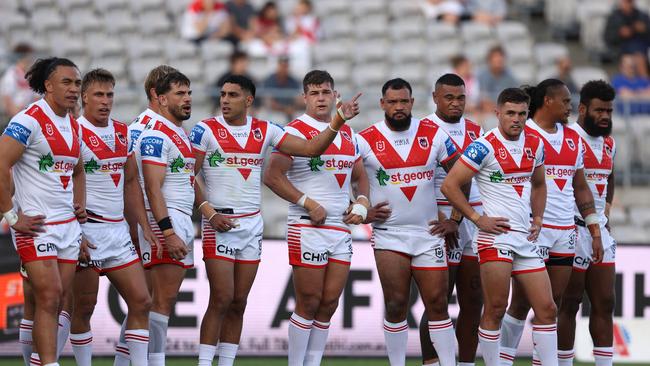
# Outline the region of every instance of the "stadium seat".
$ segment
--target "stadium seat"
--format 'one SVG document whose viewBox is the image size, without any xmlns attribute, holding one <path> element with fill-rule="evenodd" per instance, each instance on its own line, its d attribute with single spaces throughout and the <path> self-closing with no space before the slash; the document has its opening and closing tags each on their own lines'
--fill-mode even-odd
<svg viewBox="0 0 650 366">
<path fill-rule="evenodd" d="M 198 48 L 195 44 L 188 41 L 182 40 L 172 37 L 170 37 L 163 42 L 164 44 L 163 50 L 165 55 L 167 59 L 172 60 L 187 58 L 195 58 L 198 52 Z"/>
<path fill-rule="evenodd" d="M 135 1 L 129 1 L 129 6 L 133 13 L 137 14 L 146 10 L 160 10 L 165 8 L 165 4 L 164 0 L 139 0 Z"/>
<path fill-rule="evenodd" d="M 143 85 L 144 80 L 151 69 L 161 64 L 166 63 L 162 57 L 151 57 L 149 58 L 138 58 L 135 62 L 131 61 L 128 66 L 130 81 L 134 84 L 139 86 Z"/>
<path fill-rule="evenodd" d="M 154 36 L 162 34 L 168 34 L 172 29 L 172 24 L 169 19 L 166 13 L 160 9 L 156 11 L 150 11 L 139 14 L 137 21 L 139 29 L 141 35 L 146 36 Z"/>
<path fill-rule="evenodd" d="M 440 40 L 446 40 L 453 39 L 458 37 L 458 31 L 457 27 L 448 23 L 440 22 L 428 22 L 426 26 L 427 35 L 429 40 L 433 41 Z"/>
<path fill-rule="evenodd" d="M 62 56 L 73 58 L 87 55 L 86 54 L 86 45 L 84 39 L 78 36 L 74 36 L 70 35 L 64 33 L 64 34 L 49 37 L 50 47 L 52 53 L 60 57 L 64 57 Z"/>
<path fill-rule="evenodd" d="M 608 80 L 608 76 L 606 72 L 602 68 L 590 66 L 582 66 L 578 67 L 575 67 L 572 72 L 571 75 L 576 84 L 579 88 L 583 85 L 590 80 L 596 80 L 600 79 L 604 80 Z"/>
<path fill-rule="evenodd" d="M 188 77 L 192 83 L 199 83 L 204 84 L 203 77 L 203 65 L 202 60 L 194 58 L 188 58 L 186 59 L 169 60 L 169 62 L 172 66 L 176 68 Z"/>
<path fill-rule="evenodd" d="M 537 65 L 541 67 L 555 63 L 558 58 L 568 56 L 569 54 L 568 49 L 565 44 L 557 43 L 547 42 L 545 43 L 537 43 L 534 47 L 534 52 Z"/>
<path fill-rule="evenodd" d="M 130 37 L 125 39 L 127 46 L 126 50 L 128 55 L 131 60 L 136 61 L 140 58 L 145 57 L 162 57 L 162 44 L 143 38 L 139 36 Z"/>
<path fill-rule="evenodd" d="M 323 19 L 326 19 L 337 14 L 344 14 L 349 12 L 349 0 L 328 0 L 326 1 L 317 1 L 313 3 L 314 7 L 314 11 L 317 15 Z"/>
<path fill-rule="evenodd" d="M 390 49 L 390 44 L 387 40 L 383 39 L 377 39 L 364 42 L 358 42 L 354 54 L 356 63 L 361 64 L 365 62 L 372 61 L 384 61 L 388 58 Z"/>
<path fill-rule="evenodd" d="M 11 10 L 7 10 L 3 9 L 0 13 L 0 32 L 7 34 L 11 37 L 13 33 L 20 30 L 20 29 L 24 30 L 29 28 L 29 20 L 23 13 L 15 12 Z"/>
<path fill-rule="evenodd" d="M 56 4 L 54 0 L 23 0 L 22 3 L 22 7 L 29 12 L 32 12 L 39 9 L 52 9 L 56 7 Z"/>
<path fill-rule="evenodd" d="M 405 62 L 414 61 L 421 62 L 423 59 L 427 45 L 425 41 L 421 39 L 408 39 L 408 38 L 402 41 L 394 43 L 389 53 L 389 58 L 392 63 L 397 66 Z"/>
<path fill-rule="evenodd" d="M 594 56 L 606 51 L 606 47 L 603 36 L 607 17 L 612 9 L 612 4 L 607 2 L 589 1 L 583 1 L 578 9 L 578 19 L 580 23 L 580 38 L 582 46 Z"/>
<path fill-rule="evenodd" d="M 91 69 L 100 67 L 105 69 L 111 71 L 116 78 L 123 78 L 128 76 L 126 72 L 127 66 L 127 61 L 124 57 L 120 56 L 114 56 L 110 57 L 104 56 L 92 59 L 89 65 Z"/>
<path fill-rule="evenodd" d="M 202 58 L 206 61 L 217 60 L 227 60 L 232 53 L 234 49 L 232 43 L 214 39 L 203 41 L 201 48 L 201 54 Z"/>
<path fill-rule="evenodd" d="M 577 16 L 578 0 L 545 0 L 545 11 L 544 13 L 546 21 L 553 31 L 562 32 L 567 30 L 575 24 L 576 24 Z"/>
<path fill-rule="evenodd" d="M 321 68 L 327 70 L 331 74 L 335 81 L 342 80 L 349 80 L 351 76 L 351 68 L 352 70 L 351 62 L 344 60 L 338 61 L 332 61 L 318 65 L 317 68 Z M 339 88 L 339 84 L 337 82 L 337 89 Z"/>
<path fill-rule="evenodd" d="M 377 84 L 385 82 L 387 70 L 385 63 L 381 62 L 374 63 L 370 63 L 360 64 L 356 65 L 352 73 L 352 77 L 357 87 L 366 87 L 372 84 Z"/>
<path fill-rule="evenodd" d="M 536 69 L 534 65 L 530 63 L 518 63 L 520 64 L 515 64 L 510 67 L 510 69 L 513 75 L 518 82 L 524 84 L 534 84 L 536 77 Z"/>
<path fill-rule="evenodd" d="M 484 63 L 489 49 L 497 44 L 497 42 L 493 40 L 489 39 L 480 39 L 473 42 L 466 42 L 463 46 L 464 50 L 463 51 L 464 55 L 475 64 L 480 64 Z"/>
<path fill-rule="evenodd" d="M 62 10 L 67 11 L 71 10 L 87 8 L 91 9 L 92 7 L 93 1 L 91 0 L 56 0 L 57 6 Z"/>
<path fill-rule="evenodd" d="M 104 24 L 91 8 L 84 8 L 80 9 L 71 9 L 66 12 L 67 24 L 72 34 L 86 34 L 90 32 L 102 32 L 104 29 Z"/>
<path fill-rule="evenodd" d="M 505 49 L 508 61 L 514 63 L 523 63 L 521 62 L 529 63 L 533 63 L 533 48 L 531 40 L 526 38 L 522 38 L 507 42 L 503 42 L 501 43 L 504 48 Z"/>
<path fill-rule="evenodd" d="M 553 65 L 546 65 L 548 66 L 540 67 L 538 70 L 536 76 L 536 82 L 538 83 L 548 78 L 550 78 L 556 76 L 557 72 L 557 68 Z"/>
<path fill-rule="evenodd" d="M 352 19 L 349 14 L 341 14 L 329 17 L 324 19 L 322 28 L 325 38 L 336 38 L 347 37 L 351 36 L 354 32 L 354 27 Z"/>
<path fill-rule="evenodd" d="M 388 6 L 390 15 L 396 19 L 403 19 L 416 17 L 422 15 L 422 12 L 420 6 L 417 1 L 389 1 Z"/>
<path fill-rule="evenodd" d="M 89 47 L 87 51 L 89 55 L 97 59 L 105 57 L 109 57 L 120 56 L 124 55 L 124 45 L 119 39 L 115 37 L 111 37 L 107 35 L 96 34 L 96 35 L 87 36 L 86 38 L 87 44 L 92 45 L 94 47 Z"/>
<path fill-rule="evenodd" d="M 31 13 L 30 22 L 30 27 L 36 31 L 36 32 L 44 34 L 52 30 L 61 30 L 65 29 L 66 25 L 65 20 L 59 11 L 55 8 L 44 8 L 35 10 Z"/>
<path fill-rule="evenodd" d="M 418 84 L 425 83 L 426 81 L 423 75 L 427 75 L 426 74 L 424 66 L 421 62 L 411 62 L 407 63 L 394 64 L 390 70 L 389 74 L 387 75 L 387 79 L 400 77 L 408 81 L 413 85 Z M 416 94 L 414 90 L 413 95 Z"/>
<path fill-rule="evenodd" d="M 458 55 L 463 51 L 462 47 L 462 43 L 457 39 L 450 39 L 448 40 L 443 40 L 435 42 L 431 42 L 428 46 L 426 50 L 427 54 L 426 55 L 428 60 L 430 64 L 437 64 L 443 62 L 448 63 L 452 57 Z"/>
<path fill-rule="evenodd" d="M 486 24 L 475 22 L 463 22 L 460 28 L 462 37 L 465 42 L 477 42 L 481 40 L 488 40 L 493 38 L 492 28 Z"/>
<path fill-rule="evenodd" d="M 385 0 L 356 0 L 348 3 L 352 11 L 352 14 L 358 18 L 366 17 L 370 15 L 378 14 L 385 15 L 386 4 Z"/>
<path fill-rule="evenodd" d="M 372 38 L 378 38 L 387 36 L 388 26 L 388 20 L 385 14 L 376 14 L 358 18 L 354 23 L 354 34 L 358 40 L 362 40 Z"/>
<path fill-rule="evenodd" d="M 518 21 L 504 21 L 496 25 L 496 33 L 498 38 L 504 45 L 510 42 L 521 39 L 528 40 L 530 36 L 527 26 L 523 23 Z"/>
<path fill-rule="evenodd" d="M 407 40 L 411 38 L 419 38 L 423 36 L 422 31 L 424 27 L 424 19 L 421 17 L 409 17 L 392 21 L 390 24 L 389 29 L 390 36 L 393 41 L 399 43 L 403 41 Z"/>
<path fill-rule="evenodd" d="M 126 9 L 130 0 L 103 0 L 101 1 L 93 1 L 95 7 L 100 13 L 104 13 L 110 10 L 119 9 Z"/>
<path fill-rule="evenodd" d="M 125 33 L 132 33 L 139 29 L 138 28 L 135 20 L 131 12 L 127 9 L 117 8 L 119 9 L 113 9 L 104 16 L 105 28 L 108 33 L 118 34 Z"/>
<path fill-rule="evenodd" d="M 314 45 L 312 54 L 315 62 L 321 64 L 326 63 L 332 60 L 341 60 L 350 58 L 351 41 L 347 40 L 337 40 L 324 40 Z"/>
<path fill-rule="evenodd" d="M 204 70 L 204 74 L 203 76 L 208 84 L 212 85 L 212 84 L 216 83 L 217 79 L 228 70 L 228 62 L 222 59 L 218 60 L 205 61 Z"/>
</svg>

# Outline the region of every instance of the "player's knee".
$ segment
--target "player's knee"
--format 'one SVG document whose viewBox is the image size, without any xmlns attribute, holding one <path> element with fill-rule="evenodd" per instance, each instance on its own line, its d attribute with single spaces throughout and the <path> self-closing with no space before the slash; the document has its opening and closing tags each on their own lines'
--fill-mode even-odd
<svg viewBox="0 0 650 366">
<path fill-rule="evenodd" d="M 597 314 L 601 314 L 605 316 L 611 316 L 614 310 L 615 306 L 615 295 L 613 294 L 606 295 L 600 296 L 592 302 L 592 306 L 591 311 Z"/>
<path fill-rule="evenodd" d="M 406 309 L 408 305 L 408 298 L 400 296 L 391 296 L 391 298 L 385 300 L 385 304 L 386 318 L 392 320 L 398 319 L 402 321 L 405 316 Z"/>
<path fill-rule="evenodd" d="M 210 301 L 209 308 L 218 313 L 225 313 L 230 307 L 233 302 L 233 297 L 232 293 L 228 293 L 224 292 L 219 294 L 218 296 L 211 296 Z"/>
<path fill-rule="evenodd" d="M 549 299 L 535 309 L 535 317 L 543 324 L 551 324 L 556 322 L 557 316 L 557 308 L 555 302 Z"/>
<path fill-rule="evenodd" d="M 530 307 L 527 301 L 517 300 L 513 299 L 507 311 L 510 315 L 517 319 L 524 319 L 527 317 Z"/>
<path fill-rule="evenodd" d="M 301 308 L 303 312 L 312 317 L 317 313 L 320 307 L 321 301 L 321 295 L 314 294 L 307 296 L 301 296 L 299 302 L 296 306 L 297 308 Z"/>
<path fill-rule="evenodd" d="M 74 312 L 76 317 L 83 319 L 90 319 L 94 311 L 97 301 L 97 297 L 90 294 L 86 295 L 79 296 L 75 302 L 74 307 Z"/>
<path fill-rule="evenodd" d="M 45 288 L 39 291 L 34 293 L 36 308 L 42 311 L 52 314 L 58 314 L 60 310 L 59 308 L 62 302 L 62 298 L 63 294 L 62 290 L 60 286 L 53 286 L 50 288 Z"/>
<path fill-rule="evenodd" d="M 235 297 L 231 303 L 229 308 L 229 312 L 239 317 L 243 317 L 247 304 L 247 299 L 245 298 Z"/>
<path fill-rule="evenodd" d="M 135 296 L 131 296 L 127 301 L 127 303 L 129 314 L 148 314 L 152 307 L 152 300 L 147 291 L 143 291 Z"/>
<path fill-rule="evenodd" d="M 318 314 L 322 317 L 331 318 L 335 312 L 338 306 L 339 302 L 338 298 L 334 298 L 336 299 L 322 299 L 319 307 Z"/>
<path fill-rule="evenodd" d="M 500 300 L 491 302 L 484 305 L 484 315 L 494 320 L 500 321 L 505 315 L 508 303 L 507 304 L 507 299 L 503 299 L 505 300 Z"/>
<path fill-rule="evenodd" d="M 561 306 L 558 311 L 564 314 L 567 314 L 571 316 L 575 316 L 578 313 L 580 305 L 582 301 L 582 296 L 580 296 L 568 293 L 565 293 L 562 297 Z"/>
<path fill-rule="evenodd" d="M 437 319 L 441 317 L 441 316 L 445 316 L 448 312 L 448 307 L 447 298 L 444 296 L 437 296 L 432 301 L 428 301 L 426 305 L 425 305 L 428 316 L 432 319 Z"/>
<path fill-rule="evenodd" d="M 172 294 L 158 293 L 154 293 L 152 306 L 152 310 L 159 313 L 164 314 L 170 314 L 173 308 L 176 301 L 176 294 L 170 293 Z"/>
</svg>

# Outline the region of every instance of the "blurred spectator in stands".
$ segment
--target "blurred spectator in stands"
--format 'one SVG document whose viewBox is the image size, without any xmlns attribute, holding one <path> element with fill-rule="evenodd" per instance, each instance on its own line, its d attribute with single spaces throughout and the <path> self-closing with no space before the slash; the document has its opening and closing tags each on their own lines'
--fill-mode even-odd
<svg viewBox="0 0 650 366">
<path fill-rule="evenodd" d="M 207 39 L 214 38 L 223 38 L 230 34 L 230 24 L 228 14 L 223 4 L 215 0 L 193 0 L 188 6 L 183 16 L 181 30 L 182 37 L 198 44 Z"/>
<path fill-rule="evenodd" d="M 458 55 L 451 59 L 452 72 L 460 76 L 465 83 L 466 97 L 466 103 L 465 107 L 466 113 L 474 113 L 480 105 L 480 84 L 473 70 L 473 66 L 470 60 L 466 57 L 462 55 Z"/>
<path fill-rule="evenodd" d="M 234 75 L 241 75 L 246 77 L 254 81 L 255 79 L 250 75 L 248 70 L 249 64 L 249 58 L 247 54 L 243 51 L 235 50 L 231 55 L 229 61 L 230 65 L 228 70 L 218 79 L 215 85 L 215 88 L 211 94 L 213 100 L 213 104 L 216 110 L 218 109 L 220 104 L 219 102 L 221 89 L 224 84 L 224 82 L 229 76 Z"/>
<path fill-rule="evenodd" d="M 225 5 L 227 11 L 230 17 L 231 31 L 230 39 L 237 45 L 239 42 L 248 40 L 254 37 L 253 26 L 253 22 L 256 12 L 252 4 L 247 0 L 230 0 Z"/>
<path fill-rule="evenodd" d="M 301 83 L 290 74 L 289 59 L 286 55 L 278 58 L 278 62 L 276 72 L 272 74 L 264 81 L 263 88 L 265 105 L 272 110 L 278 112 L 285 114 L 286 118 L 285 122 L 293 120 L 297 111 L 305 106 L 301 97 Z"/>
<path fill-rule="evenodd" d="M 303 39 L 311 44 L 315 43 L 319 37 L 320 26 L 319 21 L 315 14 L 313 14 L 313 7 L 311 1 L 307 0 L 300 0 L 295 6 L 292 17 L 288 18 L 286 22 L 286 27 L 287 33 L 293 40 L 298 39 Z"/>
<path fill-rule="evenodd" d="M 573 79 L 571 75 L 572 67 L 571 59 L 567 56 L 563 56 L 558 58 L 555 63 L 557 68 L 556 73 L 553 78 L 560 80 L 566 85 L 571 94 L 578 94 L 579 90 Z"/>
<path fill-rule="evenodd" d="M 457 24 L 460 19 L 463 12 L 463 7 L 459 0 L 421 0 L 421 8 L 425 16 L 428 20 L 441 21 L 452 24 Z"/>
<path fill-rule="evenodd" d="M 13 48 L 13 56 L 15 60 L 15 64 L 7 69 L 0 80 L 0 97 L 2 105 L 2 110 L 7 117 L 7 119 L 13 116 L 22 110 L 29 104 L 37 100 L 39 96 L 31 90 L 25 78 L 25 73 L 34 61 L 33 56 L 33 49 L 30 44 L 20 43 Z"/>
<path fill-rule="evenodd" d="M 618 98 L 617 109 L 621 112 L 628 112 L 632 114 L 646 114 L 650 113 L 650 79 L 646 76 L 641 75 L 634 55 L 627 54 L 621 57 L 619 66 L 620 74 L 615 75 L 612 80 L 612 84 L 616 90 Z"/>
<path fill-rule="evenodd" d="M 635 5 L 634 0 L 618 0 L 618 4 L 608 18 L 606 24 L 604 35 L 604 39 L 608 46 L 618 51 L 622 54 L 635 54 L 635 57 L 646 59 L 648 48 L 650 44 L 650 19 L 648 14 L 638 9 Z"/>
<path fill-rule="evenodd" d="M 482 111 L 488 113 L 493 112 L 498 94 L 503 90 L 510 87 L 518 87 L 518 82 L 507 68 L 506 63 L 506 55 L 504 49 L 500 46 L 493 46 L 488 52 L 486 60 L 488 65 L 478 73 L 478 79 L 480 87 L 481 99 L 481 107 Z"/>
<path fill-rule="evenodd" d="M 471 19 L 491 26 L 494 26 L 503 20 L 507 14 L 507 4 L 505 0 L 466 0 L 466 9 Z"/>
<path fill-rule="evenodd" d="M 274 1 L 268 1 L 263 6 L 258 13 L 253 22 L 253 28 L 254 38 L 248 41 L 245 46 L 246 51 L 253 57 L 257 57 L 276 56 L 287 53 L 288 44 L 284 33 L 283 24 L 277 5 Z"/>
</svg>

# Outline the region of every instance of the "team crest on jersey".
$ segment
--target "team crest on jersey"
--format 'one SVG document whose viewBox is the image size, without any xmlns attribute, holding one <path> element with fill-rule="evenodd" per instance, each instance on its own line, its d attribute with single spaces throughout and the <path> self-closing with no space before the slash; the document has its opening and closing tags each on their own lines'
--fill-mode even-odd
<svg viewBox="0 0 650 366">
<path fill-rule="evenodd" d="M 532 152 L 532 149 L 528 147 L 525 147 L 524 150 L 525 154 L 527 158 L 527 159 L 532 160 L 534 159 L 534 156 Z"/>
<path fill-rule="evenodd" d="M 351 138 L 349 134 L 345 131 L 340 131 L 341 134 L 343 138 L 344 138 L 348 141 L 351 141 Z"/>
<path fill-rule="evenodd" d="M 224 129 L 218 129 L 218 137 L 221 139 L 226 139 L 227 137 L 227 131 Z"/>
<path fill-rule="evenodd" d="M 99 146 L 99 142 L 96 136 L 90 136 L 89 138 L 90 142 L 93 147 L 97 147 Z"/>
<path fill-rule="evenodd" d="M 506 149 L 504 148 L 499 148 L 498 151 L 499 157 L 502 159 L 507 159 L 508 154 Z"/>
<path fill-rule="evenodd" d="M 568 147 L 574 152 L 576 147 L 573 140 L 566 138 L 565 141 Z"/>
<path fill-rule="evenodd" d="M 385 144 L 384 141 L 377 141 L 375 144 L 378 152 L 383 152 L 385 148 Z"/>
<path fill-rule="evenodd" d="M 257 141 L 259 142 L 262 141 L 263 137 L 262 133 L 260 128 L 257 128 L 252 131 L 253 133 L 253 138 Z"/>
<path fill-rule="evenodd" d="M 606 154 L 610 157 L 612 156 L 612 151 L 610 146 L 606 144 L 605 145 L 605 150 Z"/>
<path fill-rule="evenodd" d="M 46 124 L 46 133 L 50 136 L 54 135 L 54 131 L 52 125 L 50 124 Z"/>
<path fill-rule="evenodd" d="M 429 143 L 427 138 L 425 137 L 418 137 L 418 141 L 419 145 L 422 149 L 426 149 L 429 147 Z"/>
<path fill-rule="evenodd" d="M 126 139 L 124 135 L 120 132 L 116 132 L 116 135 L 118 139 L 122 145 L 126 145 Z"/>
<path fill-rule="evenodd" d="M 477 139 L 477 137 L 474 131 L 468 131 L 467 133 L 471 140 L 473 141 Z"/>
</svg>

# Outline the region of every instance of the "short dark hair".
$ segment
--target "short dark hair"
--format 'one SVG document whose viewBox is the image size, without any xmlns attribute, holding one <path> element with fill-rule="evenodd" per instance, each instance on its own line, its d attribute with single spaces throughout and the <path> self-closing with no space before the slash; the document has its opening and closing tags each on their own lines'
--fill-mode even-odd
<svg viewBox="0 0 650 366">
<path fill-rule="evenodd" d="M 245 59 L 248 58 L 248 54 L 246 52 L 239 50 L 235 50 L 230 56 L 229 61 L 231 65 L 235 63 L 237 61 L 241 59 Z"/>
<path fill-rule="evenodd" d="M 155 90 L 156 94 L 161 95 L 166 93 L 170 91 L 173 84 L 178 84 L 184 86 L 189 86 L 190 82 L 189 78 L 179 71 L 173 71 L 165 76 L 156 83 Z"/>
<path fill-rule="evenodd" d="M 496 45 L 489 48 L 487 55 L 487 59 L 491 58 L 495 53 L 499 53 L 504 56 L 506 55 L 505 49 L 500 45 Z"/>
<path fill-rule="evenodd" d="M 410 84 L 405 80 L 401 78 L 395 78 L 393 79 L 386 81 L 382 87 L 382 96 L 385 96 L 387 90 L 389 89 L 398 90 L 406 88 L 409 92 L 410 95 L 412 95 L 412 88 Z"/>
<path fill-rule="evenodd" d="M 456 55 L 451 58 L 450 61 L 452 68 L 456 68 L 462 64 L 468 61 L 468 58 L 463 55 Z"/>
<path fill-rule="evenodd" d="M 519 104 L 523 103 L 530 104 L 530 97 L 522 89 L 518 88 L 505 88 L 498 96 L 497 101 L 497 105 L 501 106 L 506 103 L 510 103 Z"/>
<path fill-rule="evenodd" d="M 256 93 L 256 88 L 254 82 L 250 79 L 245 76 L 239 75 L 230 75 L 224 79 L 223 84 L 230 83 L 238 85 L 242 88 L 241 89 L 249 93 L 254 97 Z"/>
<path fill-rule="evenodd" d="M 144 85 L 145 92 L 148 100 L 151 101 L 153 96 L 151 94 L 151 89 L 156 89 L 156 84 L 168 74 L 177 71 L 176 69 L 168 65 L 163 64 L 156 67 L 149 72 L 145 80 Z"/>
<path fill-rule="evenodd" d="M 448 73 L 443 75 L 436 81 L 435 86 L 436 88 L 442 85 L 457 86 L 465 86 L 465 82 L 463 80 L 459 75 L 452 73 Z"/>
<path fill-rule="evenodd" d="M 32 65 L 25 75 L 25 79 L 27 80 L 30 87 L 34 92 L 42 95 L 46 92 L 45 83 L 58 66 L 62 66 L 78 68 L 72 61 L 66 58 L 50 57 L 52 58 L 39 59 Z"/>
<path fill-rule="evenodd" d="M 21 57 L 25 56 L 25 55 L 33 53 L 34 51 L 33 47 L 28 43 L 21 42 L 21 43 L 16 44 L 14 48 L 13 49 L 13 53 L 18 56 Z"/>
<path fill-rule="evenodd" d="M 538 109 L 542 107 L 544 102 L 544 98 L 548 96 L 552 96 L 559 87 L 565 86 L 565 83 L 558 79 L 550 78 L 542 81 L 536 86 L 530 86 L 526 85 L 521 88 L 530 97 L 529 110 L 528 115 L 532 118 Z"/>
<path fill-rule="evenodd" d="M 105 69 L 101 68 L 96 68 L 86 73 L 82 79 L 81 92 L 82 96 L 86 92 L 89 86 L 94 83 L 109 83 L 113 86 L 115 86 L 115 79 L 111 72 Z M 82 98 L 82 106 L 85 105 Z"/>
<path fill-rule="evenodd" d="M 323 70 L 312 70 L 307 73 L 303 79 L 303 91 L 306 93 L 308 90 L 308 86 L 313 85 L 320 85 L 324 83 L 330 83 L 331 87 L 334 88 L 334 81 L 331 75 L 327 71 Z"/>
<path fill-rule="evenodd" d="M 591 80 L 583 85 L 580 91 L 580 103 L 588 107 L 592 99 L 597 99 L 608 102 L 614 100 L 616 96 L 616 92 L 614 88 L 607 81 L 601 80 Z"/>
</svg>

